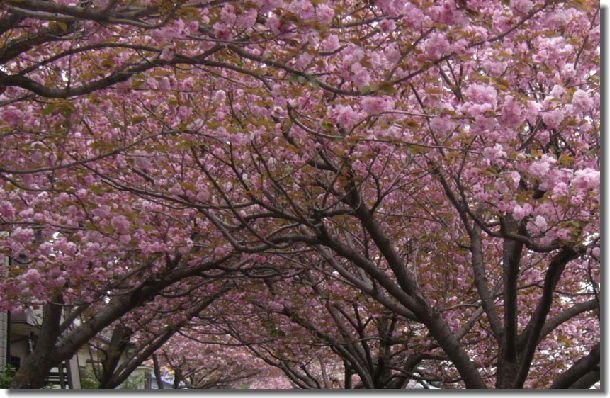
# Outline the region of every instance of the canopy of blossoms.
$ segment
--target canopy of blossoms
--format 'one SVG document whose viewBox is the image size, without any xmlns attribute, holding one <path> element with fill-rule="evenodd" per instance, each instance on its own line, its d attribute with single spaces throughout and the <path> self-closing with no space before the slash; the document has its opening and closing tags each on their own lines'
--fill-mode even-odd
<svg viewBox="0 0 610 398">
<path fill-rule="evenodd" d="M 185 0 L 5 0 L 0 7 L 0 249 L 7 259 L 0 282 L 0 310 L 43 309 L 41 337 L 12 382 L 15 388 L 41 388 L 50 369 L 112 329 L 141 347 L 130 363 L 105 368 L 108 385 L 117 385 L 133 366 L 154 357 L 187 387 L 226 386 L 239 380 L 255 388 L 252 360 L 272 385 L 306 388 L 539 388 L 588 388 L 600 381 L 600 5 L 596 1 L 522 0 L 259 0 L 237 1 Z M 233 381 L 213 379 L 213 363 L 235 376 Z"/>
</svg>

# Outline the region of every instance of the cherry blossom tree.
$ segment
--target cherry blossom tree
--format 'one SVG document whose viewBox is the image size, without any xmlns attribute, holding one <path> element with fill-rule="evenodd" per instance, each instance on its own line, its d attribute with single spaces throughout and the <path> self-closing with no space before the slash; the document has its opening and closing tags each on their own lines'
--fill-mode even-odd
<svg viewBox="0 0 610 398">
<path fill-rule="evenodd" d="M 48 322 L 30 362 L 45 364 L 29 375 L 41 379 L 54 361 L 65 358 L 103 329 L 172 286 L 202 275 L 214 279 L 221 273 L 252 280 L 306 270 L 333 274 L 343 286 L 374 301 L 389 317 L 425 329 L 427 341 L 416 343 L 446 376 L 445 388 L 587 388 L 600 380 L 599 292 L 600 246 L 599 3 L 591 1 L 520 0 L 506 1 L 310 1 L 306 0 L 200 1 L 74 1 L 8 0 L 0 6 L 0 33 L 6 38 L 0 54 L 2 178 L 0 217 L 9 234 L 2 242 L 2 249 L 19 264 L 3 285 L 3 308 L 42 303 Z M 284 307 L 282 316 L 297 329 L 320 332 L 325 319 L 344 304 L 345 297 L 326 303 L 325 288 L 315 293 L 320 317 L 305 321 Z M 65 330 L 80 330 L 71 322 L 94 301 L 99 309 L 86 332 L 67 338 L 59 328 L 62 309 L 71 306 L 74 316 L 64 315 Z M 70 344 L 71 349 L 48 355 L 58 340 Z M 23 369 L 15 386 L 40 386 L 25 380 Z M 105 300 L 115 294 L 129 294 L 130 300 Z M 271 291 L 270 303 L 290 290 Z"/>
<path fill-rule="evenodd" d="M 195 289 L 189 288 L 188 294 L 183 294 L 181 300 L 175 299 L 179 292 L 171 291 L 172 300 L 164 300 L 164 297 L 157 297 L 154 302 L 132 311 L 111 329 L 109 337 L 104 335 L 104 331 L 91 340 L 92 356 L 100 366 L 94 365 L 93 370 L 95 375 L 99 382 L 98 388 L 109 389 L 115 388 L 125 381 L 134 370 L 148 359 L 151 355 L 168 341 L 182 328 L 186 327 L 192 319 L 200 316 L 217 299 L 230 290 L 231 286 L 227 284 L 214 293 L 203 299 L 207 295 Z"/>
<path fill-rule="evenodd" d="M 223 336 L 215 335 L 207 335 L 200 329 L 197 335 L 205 340 L 194 339 L 187 335 L 176 335 L 156 354 L 159 359 L 159 364 L 174 388 L 203 389 L 233 389 L 244 388 L 259 379 L 264 379 L 273 374 L 273 369 L 262 361 L 251 355 L 246 348 Z M 269 388 L 276 388 L 273 384 L 265 386 Z M 289 387 L 290 383 L 284 382 Z"/>
<path fill-rule="evenodd" d="M 389 312 L 359 292 L 329 275 L 314 277 L 310 269 L 282 281 L 266 279 L 264 287 L 251 286 L 246 290 L 254 296 L 243 295 L 241 300 L 249 303 L 247 312 L 241 313 L 237 308 L 229 314 L 239 316 L 233 320 L 225 318 L 227 331 L 250 348 L 253 354 L 282 370 L 293 383 L 302 388 L 400 388 L 408 383 L 416 366 L 425 358 L 410 351 L 417 347 L 425 349 L 425 344 L 416 337 L 424 330 L 411 330 L 408 320 Z M 243 321 L 240 317 L 246 318 L 249 322 Z"/>
</svg>

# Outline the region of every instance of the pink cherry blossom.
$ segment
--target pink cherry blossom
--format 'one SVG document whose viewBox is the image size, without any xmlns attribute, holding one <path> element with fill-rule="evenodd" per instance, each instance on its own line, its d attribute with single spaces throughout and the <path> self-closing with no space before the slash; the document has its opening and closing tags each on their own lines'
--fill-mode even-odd
<svg viewBox="0 0 610 398">
<path fill-rule="evenodd" d="M 530 174 L 536 177 L 541 178 L 546 177 L 550 170 L 552 164 L 553 164 L 557 161 L 550 156 L 544 155 L 542 158 L 531 163 L 528 170 Z"/>
<path fill-rule="evenodd" d="M 533 8 L 533 2 L 530 0 L 512 0 L 511 2 L 511 6 L 512 8 L 516 13 L 521 15 L 526 14 Z"/>
<path fill-rule="evenodd" d="M 432 33 L 429 38 L 425 40 L 423 46 L 423 50 L 428 59 L 437 59 L 450 52 L 451 48 L 450 44 L 445 35 L 441 33 Z"/>
<path fill-rule="evenodd" d="M 377 114 L 381 113 L 386 112 L 394 108 L 394 100 L 390 98 L 386 97 L 365 97 L 362 101 L 362 107 L 364 111 L 370 114 Z"/>
<path fill-rule="evenodd" d="M 337 35 L 331 34 L 322 42 L 320 47 L 322 51 L 329 52 L 335 51 L 335 50 L 339 49 L 340 45 L 339 38 Z"/>
<path fill-rule="evenodd" d="M 435 132 L 444 133 L 451 131 L 456 127 L 456 123 L 449 118 L 446 117 L 440 118 L 437 117 L 430 120 L 430 126 Z"/>
<path fill-rule="evenodd" d="M 515 219 L 515 220 L 519 221 L 523 219 L 526 216 L 530 215 L 532 211 L 533 210 L 531 205 L 527 203 L 523 205 L 516 205 L 514 206 L 512 214 Z"/>
<path fill-rule="evenodd" d="M 352 126 L 358 122 L 361 116 L 349 106 L 345 105 L 338 105 L 333 109 L 331 113 L 331 117 L 333 118 L 341 125 L 348 128 Z"/>
<path fill-rule="evenodd" d="M 317 20 L 324 24 L 330 24 L 332 21 L 334 14 L 334 9 L 330 6 L 327 4 L 321 4 L 316 7 L 316 12 Z"/>
<path fill-rule="evenodd" d="M 253 27 L 256 22 L 257 17 L 258 13 L 255 9 L 249 9 L 244 13 L 239 15 L 236 20 L 236 26 L 246 29 Z"/>
<path fill-rule="evenodd" d="M 550 128 L 558 128 L 563 120 L 565 116 L 564 110 L 559 109 L 555 109 L 550 111 L 544 112 L 542 114 L 542 118 L 545 124 Z"/>
<path fill-rule="evenodd" d="M 512 96 L 508 96 L 505 100 L 503 107 L 503 122 L 506 127 L 512 129 L 520 126 L 524 119 L 523 113 L 521 108 L 519 104 L 515 100 Z"/>
<path fill-rule="evenodd" d="M 123 215 L 116 215 L 118 216 L 114 216 L 111 220 L 111 224 L 114 229 L 120 234 L 125 234 L 129 232 L 131 226 L 131 222 Z"/>
<path fill-rule="evenodd" d="M 600 186 L 600 174 L 599 170 L 589 168 L 580 170 L 576 170 L 574 174 L 573 182 L 577 187 L 583 188 L 598 189 Z"/>
<path fill-rule="evenodd" d="M 24 116 L 22 111 L 20 109 L 12 107 L 8 107 L 10 108 L 3 110 L 2 116 L 4 121 L 10 125 L 12 126 L 16 126 L 23 121 Z"/>
<path fill-rule="evenodd" d="M 584 112 L 588 112 L 594 106 L 594 102 L 592 98 L 584 91 L 579 89 L 579 90 L 575 91 L 572 98 L 572 105 L 578 110 Z"/>
</svg>

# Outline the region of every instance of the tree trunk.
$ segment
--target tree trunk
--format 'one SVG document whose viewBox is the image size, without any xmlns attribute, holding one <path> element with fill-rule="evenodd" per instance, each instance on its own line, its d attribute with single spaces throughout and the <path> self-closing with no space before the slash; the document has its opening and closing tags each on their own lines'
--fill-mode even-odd
<svg viewBox="0 0 610 398">
<path fill-rule="evenodd" d="M 19 368 L 10 386 L 11 389 L 39 389 L 45 386 L 47 377 L 52 367 L 60 363 L 64 358 L 58 358 L 54 349 L 60 333 L 60 323 L 62 311 L 62 304 L 48 303 L 43 306 L 43 320 L 39 337 L 33 352 L 28 355 Z M 55 297 L 53 301 L 60 303 L 62 297 Z"/>
<path fill-rule="evenodd" d="M 352 389 L 352 373 L 353 375 L 350 365 L 345 360 L 344 363 L 344 389 Z"/>
<path fill-rule="evenodd" d="M 174 375 L 173 388 L 175 389 L 179 389 L 180 383 L 182 379 L 182 375 L 180 369 L 174 369 Z"/>
<path fill-rule="evenodd" d="M 121 357 L 124 353 L 129 343 L 131 335 L 131 330 L 123 325 L 119 325 L 114 328 L 110 343 L 106 349 L 105 355 L 102 362 L 102 375 L 99 386 L 100 389 L 111 389 L 117 387 L 111 382 Z"/>
<path fill-rule="evenodd" d="M 152 354 L 153 366 L 153 370 L 158 388 L 160 390 L 164 389 L 164 384 L 162 380 L 160 368 L 158 358 L 156 354 Z"/>
<path fill-rule="evenodd" d="M 498 375 L 496 385 L 498 389 L 512 388 L 518 371 L 517 345 L 518 335 L 518 318 L 517 285 L 520 264 L 523 248 L 523 244 L 506 238 L 503 243 L 503 268 L 504 290 L 504 327 L 501 340 L 500 354 L 498 360 Z M 516 234 L 524 231 L 519 231 L 519 225 L 512 217 L 508 216 L 503 219 L 503 230 L 509 233 Z"/>
</svg>

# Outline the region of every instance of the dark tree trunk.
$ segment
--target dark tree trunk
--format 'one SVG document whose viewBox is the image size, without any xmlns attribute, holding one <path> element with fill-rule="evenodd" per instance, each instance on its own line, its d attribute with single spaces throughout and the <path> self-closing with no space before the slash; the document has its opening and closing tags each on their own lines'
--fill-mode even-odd
<svg viewBox="0 0 610 398">
<path fill-rule="evenodd" d="M 179 389 L 180 383 L 182 379 L 182 375 L 180 369 L 175 369 L 174 375 L 173 388 L 175 389 Z"/>
<path fill-rule="evenodd" d="M 518 319 L 517 285 L 519 270 L 523 247 L 523 244 L 509 239 L 504 239 L 503 246 L 503 267 L 504 289 L 504 328 L 501 340 L 500 355 L 498 359 L 498 374 L 496 387 L 500 389 L 512 388 L 518 369 L 517 347 Z M 511 217 L 506 217 L 503 221 L 503 230 L 508 233 L 515 234 L 519 232 L 519 227 L 517 222 Z"/>
<path fill-rule="evenodd" d="M 102 375 L 99 386 L 100 389 L 109 389 L 117 387 L 111 383 L 116 369 L 119 363 L 121 357 L 128 345 L 131 335 L 131 330 L 124 326 L 120 325 L 114 328 L 110 343 L 107 348 L 102 363 Z"/>
<path fill-rule="evenodd" d="M 62 304 L 48 303 L 43 306 L 43 320 L 39 338 L 33 351 L 22 363 L 13 380 L 10 387 L 12 389 L 39 389 L 45 386 L 46 380 L 52 367 L 60 363 L 64 358 L 58 358 L 54 349 L 59 336 L 60 325 L 62 310 Z M 55 302 L 61 302 L 59 297 L 55 297 Z"/>
<path fill-rule="evenodd" d="M 344 363 L 344 389 L 352 389 L 352 373 L 353 375 L 350 365 L 345 360 Z"/>
<path fill-rule="evenodd" d="M 156 354 L 152 354 L 153 366 L 153 370 L 158 388 L 160 390 L 164 389 L 164 384 L 162 380 L 160 368 L 158 358 Z"/>
</svg>

